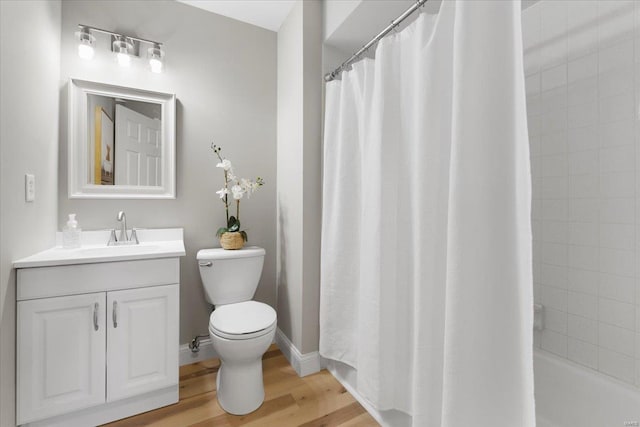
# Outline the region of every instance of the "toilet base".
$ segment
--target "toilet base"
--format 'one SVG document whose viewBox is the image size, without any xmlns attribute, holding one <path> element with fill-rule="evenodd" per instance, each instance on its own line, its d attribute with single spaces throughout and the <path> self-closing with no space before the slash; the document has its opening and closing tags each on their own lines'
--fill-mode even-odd
<svg viewBox="0 0 640 427">
<path fill-rule="evenodd" d="M 249 365 L 245 364 L 237 369 L 232 366 L 226 365 L 222 360 L 217 375 L 216 382 L 217 396 L 218 402 L 224 411 L 233 415 L 246 415 L 258 409 L 262 404 L 264 400 L 264 390 L 262 370 L 262 360 L 258 359 L 254 364 Z"/>
</svg>

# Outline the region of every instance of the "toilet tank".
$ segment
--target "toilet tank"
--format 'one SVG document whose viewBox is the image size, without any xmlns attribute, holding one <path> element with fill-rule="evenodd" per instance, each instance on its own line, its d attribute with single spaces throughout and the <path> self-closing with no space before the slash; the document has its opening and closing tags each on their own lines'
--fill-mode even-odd
<svg viewBox="0 0 640 427">
<path fill-rule="evenodd" d="M 238 250 L 226 250 L 219 248 L 198 250 L 197 257 L 201 279 L 204 287 L 206 300 L 215 306 L 252 300 L 255 293 L 262 271 L 265 252 L 264 248 L 254 247 L 246 247 Z"/>
</svg>

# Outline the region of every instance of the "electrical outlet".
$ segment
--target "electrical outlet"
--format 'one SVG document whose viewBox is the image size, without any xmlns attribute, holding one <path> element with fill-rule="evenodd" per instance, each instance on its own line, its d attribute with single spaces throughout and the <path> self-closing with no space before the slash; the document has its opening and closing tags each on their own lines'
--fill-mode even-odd
<svg viewBox="0 0 640 427">
<path fill-rule="evenodd" d="M 35 199 L 35 176 L 32 174 L 25 174 L 25 198 L 26 202 L 33 202 Z"/>
</svg>

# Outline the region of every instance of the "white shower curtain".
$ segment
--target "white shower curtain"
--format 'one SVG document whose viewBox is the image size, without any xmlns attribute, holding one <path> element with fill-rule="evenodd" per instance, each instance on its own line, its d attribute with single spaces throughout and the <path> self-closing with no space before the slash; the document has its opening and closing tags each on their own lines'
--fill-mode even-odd
<svg viewBox="0 0 640 427">
<path fill-rule="evenodd" d="M 444 0 L 438 15 L 421 14 L 408 28 L 380 41 L 374 60 L 363 60 L 326 87 L 320 326 L 320 353 L 327 358 L 346 363 L 357 370 L 357 392 L 379 411 L 395 409 L 411 415 L 414 426 L 534 427 L 532 348 L 532 297 L 529 154 L 528 147 L 519 1 L 474 1 Z"/>
</svg>

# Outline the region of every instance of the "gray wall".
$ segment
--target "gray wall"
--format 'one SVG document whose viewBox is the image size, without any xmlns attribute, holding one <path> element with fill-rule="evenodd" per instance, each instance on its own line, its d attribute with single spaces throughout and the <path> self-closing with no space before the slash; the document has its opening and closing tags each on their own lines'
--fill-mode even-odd
<svg viewBox="0 0 640 427">
<path fill-rule="evenodd" d="M 278 255 L 278 305 L 279 327 L 301 353 L 308 353 L 318 350 L 319 327 L 318 323 L 321 197 L 321 142 L 320 137 L 322 80 L 321 73 L 322 37 L 321 3 L 317 1 L 298 1 L 278 32 Z"/>
<path fill-rule="evenodd" d="M 24 2 L 0 1 L 0 56 L 2 65 L 0 69 L 0 127 L 0 316 L 2 320 L 0 324 L 0 426 L 15 426 L 15 272 L 11 267 L 12 261 L 52 246 L 57 222 L 57 178 L 59 69 L 61 9 L 60 1 L 37 1 Z M 33 173 L 36 178 L 36 200 L 26 204 L 24 196 L 24 173 Z"/>
<path fill-rule="evenodd" d="M 120 210 L 126 211 L 129 225 L 139 227 L 184 227 L 187 256 L 181 260 L 181 294 L 180 341 L 185 344 L 194 334 L 207 334 L 209 308 L 205 301 L 195 257 L 198 249 L 219 246 L 214 232 L 224 224 L 224 210 L 215 193 L 222 185 L 222 174 L 209 147 L 213 140 L 234 163 L 237 175 L 248 177 L 262 176 L 267 183 L 251 199 L 242 201 L 241 221 L 249 236 L 249 244 L 264 247 L 267 253 L 262 278 L 255 298 L 275 307 L 276 209 L 276 33 L 172 1 L 161 2 L 135 1 L 120 2 L 102 1 L 64 1 L 62 7 L 61 77 L 66 84 L 61 94 L 59 197 L 59 228 L 69 213 L 77 213 L 80 225 L 84 230 L 116 227 L 115 215 Z M 71 200 L 67 198 L 67 127 L 66 83 L 69 77 L 177 94 L 177 199 L 164 201 L 124 200 Z M 165 71 L 161 74 L 150 73 L 144 60 L 134 60 L 130 68 L 120 68 L 108 48 L 108 38 L 97 35 L 95 59 L 88 62 L 79 58 L 74 34 L 79 23 L 163 42 L 166 52 Z"/>
</svg>

